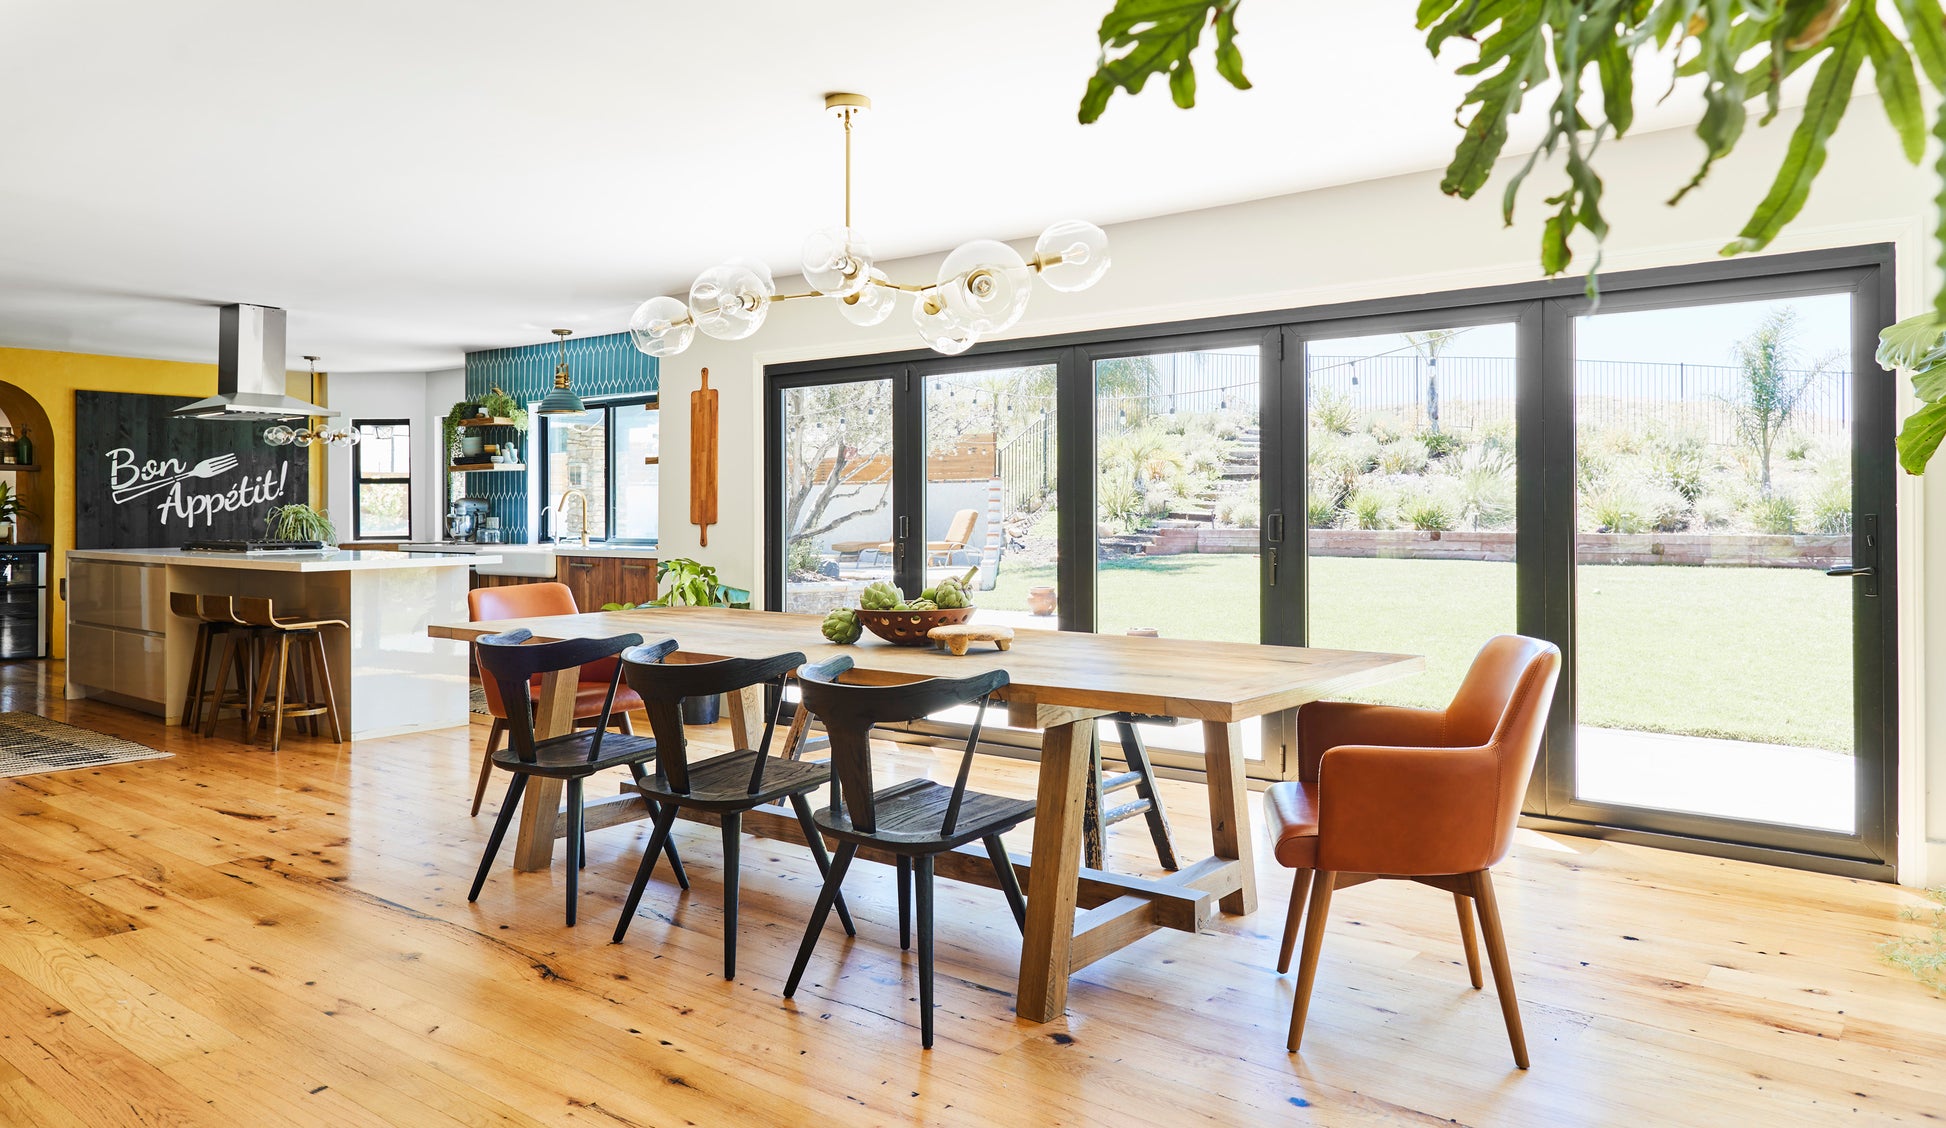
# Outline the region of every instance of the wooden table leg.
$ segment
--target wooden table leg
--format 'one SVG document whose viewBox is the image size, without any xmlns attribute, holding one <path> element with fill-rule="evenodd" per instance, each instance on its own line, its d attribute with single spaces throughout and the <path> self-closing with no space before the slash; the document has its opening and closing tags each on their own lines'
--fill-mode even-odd
<svg viewBox="0 0 1946 1128">
<path fill-rule="evenodd" d="M 733 741 L 738 749 L 754 749 L 761 736 L 763 725 L 764 685 L 743 688 L 723 695 L 723 706 L 730 722 Z"/>
<path fill-rule="evenodd" d="M 1088 718 L 1070 723 L 1044 729 L 1030 877 L 1017 994 L 1017 1015 L 1030 1021 L 1047 1022 L 1062 1016 L 1066 1005 L 1082 843 L 1082 804 L 1088 777 L 1088 758 L 1096 721 Z"/>
<path fill-rule="evenodd" d="M 1203 722 L 1207 786 L 1214 857 L 1241 861 L 1240 889 L 1219 899 L 1220 908 L 1230 914 L 1248 914 L 1258 907 L 1254 865 L 1254 840 L 1249 819 L 1249 796 L 1244 767 L 1243 744 L 1240 723 Z"/>
<path fill-rule="evenodd" d="M 515 870 L 526 871 L 546 870 L 550 866 L 561 805 L 562 785 L 560 780 L 537 776 L 529 778 L 522 801 L 514 859 Z M 572 732 L 579 677 L 579 668 L 543 674 L 542 690 L 534 718 L 537 740 Z"/>
</svg>

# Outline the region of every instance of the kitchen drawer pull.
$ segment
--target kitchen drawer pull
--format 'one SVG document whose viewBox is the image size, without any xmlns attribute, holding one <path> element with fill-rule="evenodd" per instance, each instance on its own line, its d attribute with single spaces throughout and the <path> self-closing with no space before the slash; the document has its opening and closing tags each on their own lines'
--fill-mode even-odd
<svg viewBox="0 0 1946 1128">
<path fill-rule="evenodd" d="M 644 571 L 649 570 L 650 565 L 642 564 L 631 564 L 625 563 L 621 566 L 626 570 L 633 570 Z"/>
<path fill-rule="evenodd" d="M 592 569 L 595 565 L 591 562 L 574 562 L 570 561 L 568 567 L 576 569 Z"/>
</svg>

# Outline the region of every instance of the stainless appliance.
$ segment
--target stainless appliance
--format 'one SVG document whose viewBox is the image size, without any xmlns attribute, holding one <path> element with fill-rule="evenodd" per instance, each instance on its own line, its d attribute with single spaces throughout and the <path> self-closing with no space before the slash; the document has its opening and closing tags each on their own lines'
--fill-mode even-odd
<svg viewBox="0 0 1946 1128">
<path fill-rule="evenodd" d="M 454 498 L 447 516 L 447 538 L 456 541 L 472 541 L 480 522 L 488 513 L 489 503 L 486 499 L 468 497 Z"/>
<path fill-rule="evenodd" d="M 48 649 L 48 619 L 47 590 L 49 545 L 0 545 L 0 659 L 26 659 L 47 657 Z"/>
<path fill-rule="evenodd" d="M 174 410 L 171 417 L 210 420 L 287 419 L 313 417 L 336 418 L 341 412 L 288 396 L 286 389 L 286 311 L 275 307 L 235 304 L 221 307 L 219 323 L 218 394 Z"/>
</svg>

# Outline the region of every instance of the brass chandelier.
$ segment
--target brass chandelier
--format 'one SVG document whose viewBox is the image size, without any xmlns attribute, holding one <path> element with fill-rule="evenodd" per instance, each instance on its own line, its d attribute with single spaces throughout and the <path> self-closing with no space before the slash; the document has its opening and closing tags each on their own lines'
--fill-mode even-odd
<svg viewBox="0 0 1946 1128">
<path fill-rule="evenodd" d="M 894 282 L 875 266 L 869 249 L 853 229 L 851 210 L 851 143 L 854 119 L 872 105 L 865 95 L 833 92 L 825 96 L 825 107 L 842 120 L 845 158 L 844 226 L 817 230 L 804 241 L 801 263 L 810 291 L 780 295 L 765 264 L 737 259 L 702 272 L 690 288 L 687 301 L 668 295 L 650 298 L 635 311 L 628 326 L 637 349 L 656 358 L 683 352 L 699 332 L 724 341 L 750 337 L 762 327 L 771 303 L 817 297 L 831 298 L 849 321 L 861 326 L 877 326 L 893 314 L 900 293 L 912 294 L 911 315 L 922 340 L 935 351 L 950 355 L 963 352 L 984 336 L 1004 332 L 1024 316 L 1035 274 L 1053 290 L 1073 292 L 1091 287 L 1110 266 L 1106 235 L 1098 226 L 1082 221 L 1057 221 L 1040 234 L 1030 260 L 999 240 L 977 239 L 963 244 L 947 255 L 934 282 L 915 284 Z"/>
</svg>

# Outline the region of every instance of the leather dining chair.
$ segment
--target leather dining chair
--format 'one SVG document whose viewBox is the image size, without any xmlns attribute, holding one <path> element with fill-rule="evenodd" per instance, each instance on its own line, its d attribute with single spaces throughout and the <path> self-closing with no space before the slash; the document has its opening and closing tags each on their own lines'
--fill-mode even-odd
<svg viewBox="0 0 1946 1128">
<path fill-rule="evenodd" d="M 1473 988 L 1483 985 L 1470 906 L 1477 912 L 1516 1065 L 1528 1069 L 1528 1056 L 1490 872 L 1507 855 L 1543 735 L 1561 662 L 1560 650 L 1548 642 L 1504 634 L 1486 642 L 1449 705 L 1440 710 L 1322 701 L 1305 704 L 1298 713 L 1299 780 L 1271 785 L 1265 796 L 1265 815 L 1278 862 L 1297 870 L 1277 970 L 1287 972 L 1301 919 L 1306 926 L 1287 1046 L 1293 1054 L 1300 1048 L 1333 891 L 1380 878 L 1407 879 L 1452 893 Z"/>
<path fill-rule="evenodd" d="M 574 614 L 580 613 L 571 589 L 560 582 L 539 583 L 479 588 L 468 591 L 469 619 L 474 622 Z M 470 815 L 478 817 L 494 766 L 494 755 L 508 731 L 508 710 L 494 678 L 481 677 L 488 712 L 494 720 L 482 758 Z M 604 715 L 603 706 L 618 663 L 609 657 L 589 664 L 580 671 L 574 715 L 576 725 L 589 725 Z M 625 684 L 617 687 L 610 716 L 622 734 L 634 734 L 629 712 L 643 708 L 641 698 Z M 536 678 L 532 691 L 538 695 L 539 684 Z"/>
</svg>

